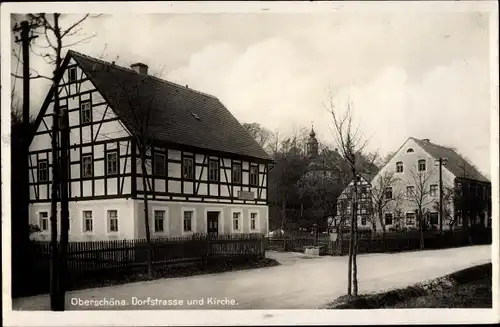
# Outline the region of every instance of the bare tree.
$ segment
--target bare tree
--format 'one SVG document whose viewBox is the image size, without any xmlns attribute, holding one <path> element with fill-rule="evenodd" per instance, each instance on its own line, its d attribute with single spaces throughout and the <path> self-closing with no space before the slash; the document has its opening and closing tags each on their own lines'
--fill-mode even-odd
<svg viewBox="0 0 500 327">
<path fill-rule="evenodd" d="M 58 87 L 59 81 L 63 72 L 61 68 L 62 64 L 62 53 L 63 49 L 85 41 L 93 37 L 77 38 L 82 29 L 82 24 L 91 14 L 84 15 L 78 19 L 66 25 L 62 20 L 63 15 L 59 13 L 50 14 L 40 13 L 27 15 L 32 24 L 38 26 L 33 32 L 44 38 L 46 45 L 40 45 L 35 44 L 30 49 L 34 54 L 40 56 L 49 64 L 55 66 L 51 77 L 40 75 L 36 70 L 31 70 L 35 73 L 29 79 L 45 78 L 52 81 L 53 98 L 54 104 L 53 110 L 52 141 L 52 177 L 53 175 L 51 194 L 51 239 L 53 260 L 52 261 L 51 294 L 51 309 L 59 311 L 64 310 L 65 303 L 64 299 L 67 249 L 69 224 L 69 215 L 67 203 L 61 203 L 61 226 L 60 247 L 57 245 L 57 203 L 61 197 L 61 178 L 59 168 L 58 140 L 60 136 L 60 122 L 61 118 Z M 41 48 L 42 52 L 36 52 L 35 47 Z M 23 78 L 13 73 L 14 78 Z M 66 40 L 77 37 L 71 41 Z M 16 57 L 16 51 L 12 52 Z M 21 61 L 18 55 L 17 60 Z"/>
<path fill-rule="evenodd" d="M 254 123 L 243 123 L 242 125 L 257 142 L 259 145 L 265 149 L 267 149 L 272 135 L 271 131 L 257 123 L 253 122 Z"/>
<path fill-rule="evenodd" d="M 389 206 L 387 205 L 394 204 L 401 196 L 403 192 L 396 191 L 394 187 L 397 182 L 399 182 L 399 178 L 396 177 L 394 172 L 385 171 L 381 176 L 377 177 L 375 181 L 372 182 L 371 193 L 372 200 L 373 204 L 374 218 L 378 220 L 382 228 L 383 233 L 387 232 L 386 231 L 386 227 L 385 220 L 383 214 L 384 210 Z"/>
<path fill-rule="evenodd" d="M 457 221 L 457 216 L 453 214 L 453 207 L 455 202 L 460 199 L 457 191 L 455 187 L 443 186 L 443 218 L 442 216 L 443 222 L 447 222 L 450 230 L 454 228 Z M 433 204 L 433 209 L 439 212 L 440 208 L 439 201 L 435 201 Z"/>
<path fill-rule="evenodd" d="M 409 202 L 413 204 L 417 208 L 415 212 L 418 226 L 420 233 L 420 248 L 423 249 L 424 247 L 424 237 L 423 233 L 425 228 L 424 210 L 432 203 L 432 198 L 428 195 L 430 195 L 430 183 L 431 171 L 428 170 L 412 169 L 410 170 L 411 182 L 414 184 L 407 187 L 406 197 Z"/>
<path fill-rule="evenodd" d="M 326 109 L 331 114 L 333 122 L 333 132 L 335 140 L 339 147 L 339 153 L 349 167 L 354 181 L 352 203 L 352 213 L 350 225 L 349 259 L 348 266 L 348 286 L 347 293 L 354 296 L 358 296 L 357 265 L 356 258 L 357 242 L 357 221 L 358 187 L 356 177 L 359 172 L 357 169 L 357 164 L 367 144 L 367 141 L 362 141 L 362 138 L 359 125 L 354 127 L 353 122 L 353 117 L 351 109 L 351 103 L 348 102 L 344 113 L 340 113 L 335 103 L 333 94 L 330 94 L 326 104 Z"/>
</svg>

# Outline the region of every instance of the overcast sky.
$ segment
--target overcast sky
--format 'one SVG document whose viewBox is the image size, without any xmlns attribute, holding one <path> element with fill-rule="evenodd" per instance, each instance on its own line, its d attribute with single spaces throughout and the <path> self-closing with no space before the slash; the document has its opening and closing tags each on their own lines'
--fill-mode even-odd
<svg viewBox="0 0 500 327">
<path fill-rule="evenodd" d="M 155 72 L 163 71 L 164 78 L 217 96 L 241 122 L 257 122 L 273 131 L 289 133 L 294 129 L 313 125 L 320 140 L 332 143 L 331 118 L 324 105 L 332 93 L 329 89 L 336 90 L 335 102 L 339 108 L 345 107 L 347 97 L 351 99 L 356 119 L 369 143 L 370 150 L 379 150 L 383 155 L 398 148 L 408 137 L 427 138 L 436 143 L 455 147 L 489 177 L 490 111 L 489 42 L 488 15 L 479 13 L 392 14 L 376 12 L 359 14 L 351 13 L 280 14 L 202 14 L 108 15 L 86 21 L 82 26 L 85 33 L 97 35 L 87 42 L 71 48 L 92 56 L 104 55 L 104 59 L 126 66 L 134 62 L 144 62 Z M 32 82 L 33 114 L 37 111 L 48 89 L 47 81 Z M 52 69 L 41 58 L 31 55 L 32 67 L 49 76 Z M 63 27 L 80 16 L 67 16 Z M 16 87 L 20 90 L 22 86 L 19 80 Z M 17 70 L 14 61 L 11 68 Z"/>
</svg>

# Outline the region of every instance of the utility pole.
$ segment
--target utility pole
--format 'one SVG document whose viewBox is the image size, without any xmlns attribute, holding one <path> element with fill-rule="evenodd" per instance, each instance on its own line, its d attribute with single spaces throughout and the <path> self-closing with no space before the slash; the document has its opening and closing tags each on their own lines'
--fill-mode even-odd
<svg viewBox="0 0 500 327">
<path fill-rule="evenodd" d="M 440 233 L 443 233 L 443 189 L 442 176 L 442 172 L 443 158 L 439 158 L 439 196 L 440 198 L 439 203 L 440 219 L 439 224 L 440 222 Z"/>
<path fill-rule="evenodd" d="M 20 37 L 16 36 L 15 41 L 17 43 L 21 43 L 22 49 L 23 82 L 23 108 L 22 114 L 23 118 L 22 125 L 22 145 L 23 161 L 21 164 L 25 173 L 22 175 L 23 195 L 22 210 L 23 214 L 21 219 L 26 220 L 24 225 L 25 225 L 26 238 L 29 237 L 29 187 L 28 182 L 29 162 L 28 157 L 29 153 L 30 117 L 30 63 L 29 48 L 30 42 L 39 36 L 32 35 L 32 30 L 39 25 L 26 21 L 22 21 L 18 26 L 17 22 L 13 29 L 13 32 L 20 33 Z"/>
<path fill-rule="evenodd" d="M 65 303 L 66 277 L 67 267 L 67 251 L 68 243 L 69 221 L 69 211 L 68 192 L 69 188 L 68 184 L 69 174 L 69 149 L 70 145 L 69 134 L 69 122 L 67 109 L 61 112 L 61 165 L 60 170 L 61 176 L 60 180 L 61 222 L 61 233 L 59 251 L 59 277 L 57 295 L 57 311 L 64 311 Z"/>
</svg>

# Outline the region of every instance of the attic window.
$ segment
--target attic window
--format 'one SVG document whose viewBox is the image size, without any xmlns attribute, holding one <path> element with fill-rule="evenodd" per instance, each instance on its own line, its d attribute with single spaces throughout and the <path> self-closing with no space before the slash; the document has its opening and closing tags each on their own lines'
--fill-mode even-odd
<svg viewBox="0 0 500 327">
<path fill-rule="evenodd" d="M 201 120 L 199 116 L 195 113 L 191 112 L 192 115 L 195 119 L 200 120 Z"/>
<path fill-rule="evenodd" d="M 72 67 L 68 69 L 69 82 L 75 82 L 77 79 L 77 72 L 76 67 Z"/>
<path fill-rule="evenodd" d="M 415 151 L 411 148 L 410 148 L 405 152 L 410 153 L 414 152 Z"/>
</svg>

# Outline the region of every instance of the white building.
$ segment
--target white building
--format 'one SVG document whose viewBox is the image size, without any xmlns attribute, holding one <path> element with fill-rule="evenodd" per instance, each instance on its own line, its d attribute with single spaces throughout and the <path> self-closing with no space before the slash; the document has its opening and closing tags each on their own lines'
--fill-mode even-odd
<svg viewBox="0 0 500 327">
<path fill-rule="evenodd" d="M 59 82 L 60 109 L 68 112 L 70 124 L 70 225 L 69 236 L 71 241 L 145 238 L 145 232 L 142 173 L 138 142 L 143 134 L 151 140 L 152 150 L 147 153 L 147 188 L 151 236 L 180 236 L 195 233 L 227 234 L 232 233 L 268 233 L 267 175 L 271 159 L 217 98 L 149 75 L 145 64 L 133 64 L 129 70 L 70 50 L 63 62 L 63 74 Z M 30 223 L 38 225 L 42 231 L 37 237 L 46 240 L 50 238 L 50 207 L 52 172 L 51 147 L 51 134 L 54 89 L 48 95 L 35 122 L 36 128 L 30 147 Z"/>
<path fill-rule="evenodd" d="M 432 143 L 427 139 L 420 140 L 410 137 L 405 142 L 372 180 L 372 191 L 383 185 L 386 196 L 389 200 L 383 210 L 383 219 L 386 229 L 393 227 L 404 228 L 418 228 L 418 223 L 416 213 L 420 203 L 428 226 L 438 228 L 440 224 L 439 207 L 440 193 L 439 160 L 442 159 L 443 209 L 443 229 L 455 228 L 461 226 L 466 216 L 471 225 L 491 225 L 491 183 L 471 164 L 456 152 L 455 150 Z M 391 185 L 386 185 L 381 181 L 388 176 L 393 178 Z M 451 192 L 452 196 L 446 199 L 445 191 Z M 380 221 L 378 221 L 377 229 L 381 229 Z"/>
</svg>

